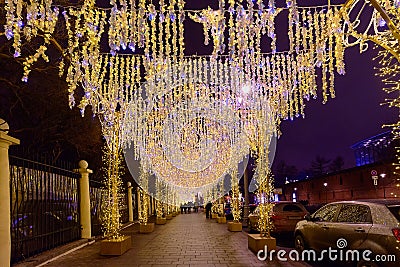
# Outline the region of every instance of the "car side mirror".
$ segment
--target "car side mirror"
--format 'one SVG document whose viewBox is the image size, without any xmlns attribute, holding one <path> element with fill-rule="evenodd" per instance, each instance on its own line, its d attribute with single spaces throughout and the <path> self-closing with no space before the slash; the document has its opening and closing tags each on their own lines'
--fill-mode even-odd
<svg viewBox="0 0 400 267">
<path fill-rule="evenodd" d="M 304 219 L 308 221 L 312 221 L 312 217 L 311 216 L 308 212 L 304 217 Z"/>
</svg>

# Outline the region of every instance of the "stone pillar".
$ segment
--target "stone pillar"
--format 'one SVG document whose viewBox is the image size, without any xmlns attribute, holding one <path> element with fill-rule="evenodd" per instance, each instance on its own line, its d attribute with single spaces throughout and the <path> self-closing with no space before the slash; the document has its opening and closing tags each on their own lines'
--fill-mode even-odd
<svg viewBox="0 0 400 267">
<path fill-rule="evenodd" d="M 1 216 L 0 225 L 0 238 L 1 242 L 0 249 L 0 266 L 10 266 L 11 257 L 11 253 L 10 214 L 10 174 L 9 163 L 8 150 L 10 145 L 17 145 L 21 142 L 19 140 L 8 135 L 8 124 L 4 120 L 0 119 L 0 218 Z"/>
<path fill-rule="evenodd" d="M 133 222 L 133 212 L 132 195 L 132 187 L 131 182 L 129 182 L 127 183 L 128 191 L 128 208 L 129 222 Z"/>
<path fill-rule="evenodd" d="M 248 166 L 245 167 L 244 176 L 244 197 L 245 199 L 243 217 L 243 227 L 247 227 L 248 223 L 248 217 L 250 208 L 249 205 L 249 192 L 248 187 L 249 189 L 248 172 Z"/>
<path fill-rule="evenodd" d="M 91 202 L 90 202 L 89 179 L 89 174 L 94 172 L 88 168 L 88 163 L 84 160 L 79 161 L 79 167 L 80 167 L 77 171 L 81 174 L 80 185 L 80 214 L 81 234 L 81 238 L 87 239 L 91 239 L 91 211 L 90 206 Z"/>
</svg>

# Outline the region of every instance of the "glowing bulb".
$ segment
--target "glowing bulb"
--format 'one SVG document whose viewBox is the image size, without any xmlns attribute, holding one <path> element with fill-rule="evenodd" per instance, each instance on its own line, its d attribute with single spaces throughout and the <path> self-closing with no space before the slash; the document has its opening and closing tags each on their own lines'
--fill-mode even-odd
<svg viewBox="0 0 400 267">
<path fill-rule="evenodd" d="M 242 88 L 242 92 L 245 94 L 248 94 L 249 93 L 251 89 L 250 85 L 246 84 L 248 85 L 244 85 Z"/>
<path fill-rule="evenodd" d="M 384 27 L 386 25 L 386 21 L 382 18 L 380 18 L 379 21 L 379 25 L 380 27 Z"/>
</svg>

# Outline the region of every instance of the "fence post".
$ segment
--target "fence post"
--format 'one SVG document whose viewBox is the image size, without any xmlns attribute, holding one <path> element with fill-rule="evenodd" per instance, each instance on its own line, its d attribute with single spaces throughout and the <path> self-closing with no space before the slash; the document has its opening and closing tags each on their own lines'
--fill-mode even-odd
<svg viewBox="0 0 400 267">
<path fill-rule="evenodd" d="M 0 219 L 1 217 L 0 224 L 0 266 L 10 266 L 11 258 L 11 239 L 10 228 L 11 224 L 10 213 L 10 173 L 8 151 L 10 145 L 17 145 L 21 142 L 19 140 L 8 135 L 8 124 L 4 120 L 0 119 Z"/>
<path fill-rule="evenodd" d="M 127 182 L 128 192 L 128 208 L 129 222 L 133 222 L 133 212 L 132 195 L 132 187 L 131 182 Z"/>
<path fill-rule="evenodd" d="M 91 239 L 91 219 L 90 202 L 89 179 L 89 174 L 94 172 L 88 168 L 88 163 L 84 160 L 79 161 L 79 167 L 80 167 L 77 171 L 81 174 L 80 185 L 80 223 L 82 228 L 81 231 L 81 238 L 87 239 Z"/>
</svg>

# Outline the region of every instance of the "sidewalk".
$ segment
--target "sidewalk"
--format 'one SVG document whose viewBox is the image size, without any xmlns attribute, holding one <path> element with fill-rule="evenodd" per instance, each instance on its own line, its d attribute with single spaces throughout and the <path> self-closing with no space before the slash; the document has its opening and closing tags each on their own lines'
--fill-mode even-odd
<svg viewBox="0 0 400 267">
<path fill-rule="evenodd" d="M 57 259 L 43 266 L 66 266 L 77 267 L 81 266 L 112 267 L 123 266 L 121 267 L 146 266 L 200 266 L 198 267 L 213 266 L 219 267 L 226 266 L 240 267 L 257 266 L 311 266 L 307 264 L 298 262 L 279 262 L 276 260 L 263 262 L 258 260 L 256 255 L 251 252 L 247 247 L 247 234 L 244 232 L 228 232 L 226 224 L 217 224 L 214 220 L 206 219 L 204 213 L 200 213 L 182 214 L 175 217 L 165 225 L 156 225 L 155 232 L 148 234 L 138 234 L 138 225 L 134 225 L 124 230 L 123 233 L 132 236 L 132 248 L 123 255 L 116 257 L 108 257 L 99 255 L 100 247 L 100 242 L 96 242 Z"/>
</svg>

